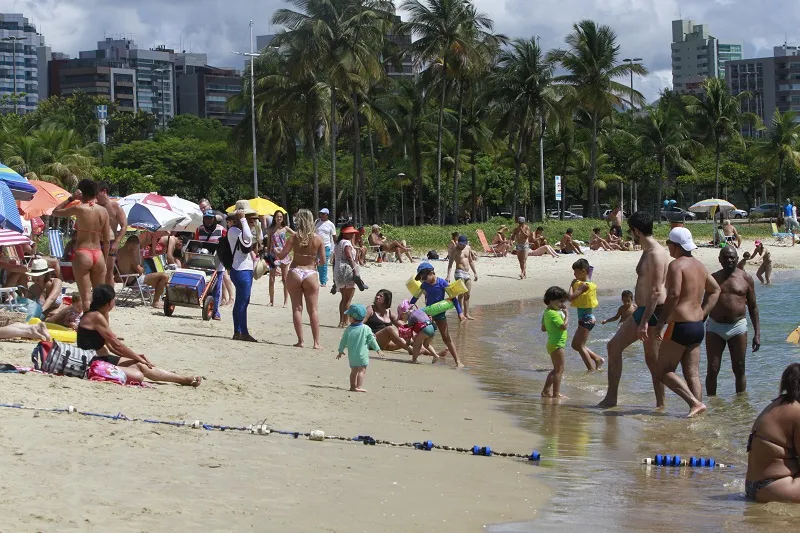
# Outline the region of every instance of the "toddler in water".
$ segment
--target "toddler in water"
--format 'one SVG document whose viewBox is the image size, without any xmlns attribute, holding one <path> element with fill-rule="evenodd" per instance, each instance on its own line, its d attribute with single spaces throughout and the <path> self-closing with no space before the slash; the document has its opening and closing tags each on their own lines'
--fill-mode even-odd
<svg viewBox="0 0 800 533">
<path fill-rule="evenodd" d="M 604 325 L 610 322 L 617 321 L 621 324 L 634 313 L 638 306 L 633 301 L 633 293 L 629 290 L 622 291 L 621 297 L 622 305 L 618 308 L 617 312 L 613 317 L 606 319 L 601 322 Z"/>
<path fill-rule="evenodd" d="M 339 345 L 339 352 L 336 359 L 340 359 L 344 354 L 346 348 L 351 369 L 350 380 L 350 392 L 367 392 L 363 387 L 366 372 L 369 361 L 369 350 L 372 349 L 382 356 L 380 347 L 374 335 L 369 327 L 362 323 L 367 314 L 366 307 L 360 304 L 352 304 L 345 313 L 350 317 L 350 325 L 345 330 Z"/>
<path fill-rule="evenodd" d="M 548 374 L 541 396 L 546 397 L 567 398 L 560 393 L 560 388 L 565 365 L 565 348 L 567 339 L 568 315 L 566 303 L 568 296 L 565 290 L 554 285 L 545 291 L 544 302 L 547 306 L 542 319 L 542 331 L 547 333 L 547 350 L 551 357 L 554 369 Z"/>
<path fill-rule="evenodd" d="M 446 348 L 438 354 L 431 345 L 436 329 L 431 318 L 422 310 L 415 309 L 408 300 L 404 300 L 397 308 L 398 318 L 400 321 L 407 322 L 399 327 L 399 336 L 409 342 L 409 352 L 412 356 L 412 362 L 416 363 L 419 356 L 422 352 L 432 356 L 434 364 L 448 352 Z"/>
<path fill-rule="evenodd" d="M 64 307 L 51 317 L 47 322 L 67 327 L 77 331 L 80 320 L 83 314 L 80 293 L 78 292 L 73 292 L 71 296 L 71 305 Z"/>
<path fill-rule="evenodd" d="M 426 306 L 430 306 L 448 298 L 445 290 L 449 285 L 446 280 L 437 277 L 432 264 L 428 262 L 422 262 L 417 269 L 417 274 L 415 279 L 422 282 L 421 286 L 426 298 Z M 442 339 L 447 347 L 454 360 L 455 366 L 458 368 L 463 366 L 459 361 L 458 353 L 449 333 L 446 312 L 442 312 L 432 317 L 433 321 L 440 332 Z M 466 320 L 459 302 L 457 298 L 453 298 L 452 301 L 461 321 Z M 415 304 L 418 298 L 417 295 L 410 300 L 410 304 Z"/>
<path fill-rule="evenodd" d="M 596 319 L 594 315 L 594 310 L 598 305 L 596 293 L 597 285 L 591 281 L 590 269 L 592 268 L 586 259 L 579 259 L 572 266 L 575 278 L 570 285 L 569 297 L 572 307 L 577 308 L 578 326 L 571 347 L 579 353 L 589 371 L 597 370 L 601 367 L 605 360 L 587 347 L 586 343 L 592 330 L 596 324 Z"/>
</svg>

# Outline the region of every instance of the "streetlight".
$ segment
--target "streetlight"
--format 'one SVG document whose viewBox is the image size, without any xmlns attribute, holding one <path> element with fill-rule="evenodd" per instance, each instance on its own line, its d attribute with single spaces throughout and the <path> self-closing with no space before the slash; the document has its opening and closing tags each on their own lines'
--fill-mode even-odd
<svg viewBox="0 0 800 533">
<path fill-rule="evenodd" d="M 251 19 L 249 23 L 250 29 L 250 53 L 231 52 L 236 55 L 240 55 L 250 57 L 250 76 L 251 124 L 252 146 L 253 168 L 254 190 L 254 197 L 258 197 L 258 183 L 256 133 L 254 95 L 254 58 L 260 55 L 253 52 L 253 22 Z"/>
<path fill-rule="evenodd" d="M 630 103 L 631 107 L 631 113 L 633 113 L 634 104 L 633 103 L 634 98 L 633 79 L 633 71 L 632 66 L 638 63 L 644 59 L 641 58 L 626 58 L 622 61 L 629 63 L 630 67 L 631 67 L 630 72 L 630 87 L 631 99 Z"/>
<path fill-rule="evenodd" d="M 16 46 L 17 42 L 26 40 L 24 37 L 15 37 L 11 36 L 0 39 L 5 42 L 12 42 L 12 49 L 13 89 L 14 111 L 14 115 L 18 114 L 17 86 L 16 55 Z"/>
<path fill-rule="evenodd" d="M 164 102 L 164 73 L 170 69 L 162 68 L 159 69 L 155 69 L 154 72 L 160 75 L 161 108 L 161 115 L 160 119 L 162 131 L 166 129 L 165 111 Z"/>
<path fill-rule="evenodd" d="M 633 70 L 632 68 L 634 64 L 639 64 L 643 59 L 639 57 L 634 58 L 626 58 L 622 60 L 630 65 L 630 92 L 631 96 L 630 103 L 631 108 L 630 112 L 633 116 L 634 106 Z M 620 181 L 620 210 L 624 212 L 624 186 L 622 181 Z M 637 186 L 637 182 L 634 182 L 634 190 Z M 638 201 L 633 203 L 634 205 L 639 202 Z M 637 193 L 637 201 L 638 199 L 638 190 Z"/>
</svg>

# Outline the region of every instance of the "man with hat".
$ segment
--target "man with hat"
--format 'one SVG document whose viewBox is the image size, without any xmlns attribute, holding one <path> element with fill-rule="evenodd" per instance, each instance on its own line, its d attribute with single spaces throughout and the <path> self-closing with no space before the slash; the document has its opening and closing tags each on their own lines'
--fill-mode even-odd
<svg viewBox="0 0 800 533">
<path fill-rule="evenodd" d="M 467 292 L 458 296 L 460 302 L 465 316 L 467 320 L 475 320 L 469 313 L 469 302 L 472 284 L 472 275 L 474 275 L 474 281 L 478 281 L 477 273 L 473 256 L 473 252 L 465 235 L 462 234 L 457 237 L 456 245 L 450 252 L 448 258 L 448 265 L 446 281 L 450 283 L 450 273 L 454 262 L 456 266 L 455 273 L 455 280 L 462 280 L 467 288 Z"/>
<path fill-rule="evenodd" d="M 667 296 L 654 329 L 662 340 L 658 354 L 658 363 L 661 381 L 688 403 L 690 410 L 688 416 L 693 417 L 705 411 L 707 407 L 701 402 L 702 389 L 699 371 L 700 348 L 705 336 L 705 319 L 716 305 L 721 291 L 718 283 L 702 263 L 691 254 L 697 247 L 688 228 L 675 228 L 670 231 L 667 246 L 674 260 L 668 266 L 665 285 Z M 682 366 L 684 379 L 676 374 L 678 363 Z M 661 330 L 665 324 L 669 325 L 662 335 Z"/>
<path fill-rule="evenodd" d="M 328 208 L 322 208 L 319 212 L 319 217 L 315 223 L 315 228 L 316 234 L 322 238 L 325 249 L 325 262 L 317 267 L 319 276 L 320 285 L 324 288 L 327 284 L 328 278 L 328 265 L 333 247 L 335 243 L 336 227 L 333 222 L 329 220 L 329 216 L 330 212 Z"/>
<path fill-rule="evenodd" d="M 202 225 L 196 231 L 194 237 L 195 240 L 218 244 L 220 240 L 227 236 L 227 230 L 218 223 L 216 212 L 208 206 L 203 213 Z M 217 280 L 213 292 L 214 301 L 213 320 L 221 320 L 219 309 L 222 297 L 222 292 L 224 281 L 225 267 L 220 263 L 217 268 Z"/>
</svg>

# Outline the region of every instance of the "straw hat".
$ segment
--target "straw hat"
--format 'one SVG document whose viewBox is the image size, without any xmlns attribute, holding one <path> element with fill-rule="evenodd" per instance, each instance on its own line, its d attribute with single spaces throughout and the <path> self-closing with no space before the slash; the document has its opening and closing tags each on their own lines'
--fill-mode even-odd
<svg viewBox="0 0 800 533">
<path fill-rule="evenodd" d="M 44 259 L 34 259 L 29 268 L 28 275 L 32 277 L 36 277 L 41 276 L 54 271 L 54 269 L 48 267 L 48 262 Z"/>
<path fill-rule="evenodd" d="M 259 279 L 265 274 L 269 271 L 269 267 L 267 261 L 262 258 L 256 264 L 253 271 L 253 275 L 255 280 Z"/>
<path fill-rule="evenodd" d="M 245 216 L 254 216 L 258 214 L 256 210 L 251 207 L 249 200 L 238 200 L 235 205 L 234 211 L 240 210 L 244 211 Z"/>
<path fill-rule="evenodd" d="M 508 231 L 508 227 L 505 225 L 501 225 L 498 230 L 498 232 Z"/>
</svg>

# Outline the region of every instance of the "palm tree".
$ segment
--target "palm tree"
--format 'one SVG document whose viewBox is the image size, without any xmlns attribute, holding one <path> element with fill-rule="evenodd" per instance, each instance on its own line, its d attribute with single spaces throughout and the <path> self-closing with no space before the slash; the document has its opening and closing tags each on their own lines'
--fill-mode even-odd
<svg viewBox="0 0 800 533">
<path fill-rule="evenodd" d="M 589 181 L 590 192 L 588 206 L 590 216 L 598 216 L 593 192 L 597 176 L 598 140 L 598 127 L 602 118 L 610 115 L 615 107 L 619 107 L 626 101 L 633 105 L 641 105 L 644 101 L 642 95 L 616 80 L 632 73 L 640 75 L 647 74 L 647 69 L 640 64 L 618 63 L 619 49 L 615 32 L 609 27 L 590 20 L 582 20 L 573 26 L 573 31 L 566 39 L 569 50 L 556 52 L 552 57 L 560 61 L 568 73 L 557 78 L 558 82 L 573 87 L 575 91 L 572 99 L 575 106 L 585 109 L 591 118 L 590 172 Z"/>
<path fill-rule="evenodd" d="M 72 130 L 59 129 L 54 126 L 47 126 L 42 129 L 34 130 L 25 135 L 7 138 L 0 151 L 8 166 L 29 179 L 37 179 L 58 184 L 66 188 L 73 188 L 80 179 L 93 177 L 96 166 L 96 161 L 90 152 L 90 147 L 84 146 L 83 137 Z"/>
<path fill-rule="evenodd" d="M 498 68 L 494 77 L 497 88 L 497 96 L 499 108 L 502 113 L 499 124 L 500 128 L 516 138 L 516 146 L 514 158 L 515 170 L 512 206 L 512 218 L 516 218 L 519 195 L 519 182 L 523 158 L 533 137 L 543 135 L 545 121 L 558 115 L 560 94 L 567 89 L 563 87 L 555 87 L 554 82 L 555 61 L 551 56 L 545 57 L 535 38 L 513 40 L 509 48 L 500 53 L 497 63 Z"/>
<path fill-rule="evenodd" d="M 800 139 L 800 126 L 797 122 L 797 115 L 791 111 L 784 113 L 776 110 L 771 122 L 769 132 L 766 143 L 757 147 L 756 152 L 759 158 L 768 163 L 777 163 L 776 203 L 780 203 L 782 198 L 782 176 L 786 162 L 794 168 L 800 167 L 800 152 L 798 146 Z"/>
<path fill-rule="evenodd" d="M 476 11 L 468 0 L 425 0 L 424 4 L 419 0 L 405 0 L 400 8 L 408 14 L 410 20 L 402 25 L 402 29 L 418 38 L 412 45 L 412 52 L 419 63 L 430 62 L 441 62 L 441 98 L 439 104 L 439 113 L 437 139 L 436 172 L 437 202 L 436 210 L 438 223 L 442 224 L 441 180 L 442 158 L 442 138 L 444 126 L 444 115 L 447 98 L 447 82 L 449 62 L 463 62 L 475 43 L 486 40 L 493 27 L 493 22 L 489 17 Z"/>
<path fill-rule="evenodd" d="M 689 132 L 682 118 L 676 110 L 668 104 L 662 102 L 661 104 L 650 108 L 647 114 L 636 124 L 639 134 L 635 139 L 636 146 L 643 153 L 655 159 L 659 166 L 659 174 L 657 188 L 656 208 L 660 209 L 663 193 L 663 184 L 666 178 L 667 165 L 673 165 L 690 174 L 695 174 L 694 168 L 683 156 L 695 151 L 699 148 L 698 142 L 692 140 Z"/>
<path fill-rule="evenodd" d="M 723 144 L 731 139 L 744 148 L 744 142 L 741 132 L 741 127 L 747 122 L 759 122 L 753 113 L 741 113 L 741 102 L 750 96 L 746 91 L 735 96 L 731 95 L 725 80 L 717 78 L 707 78 L 703 84 L 703 96 L 689 95 L 683 96 L 686 107 L 686 112 L 696 120 L 695 128 L 700 134 L 704 140 L 712 144 L 715 150 L 715 197 L 719 197 L 719 184 L 720 158 Z"/>
</svg>

